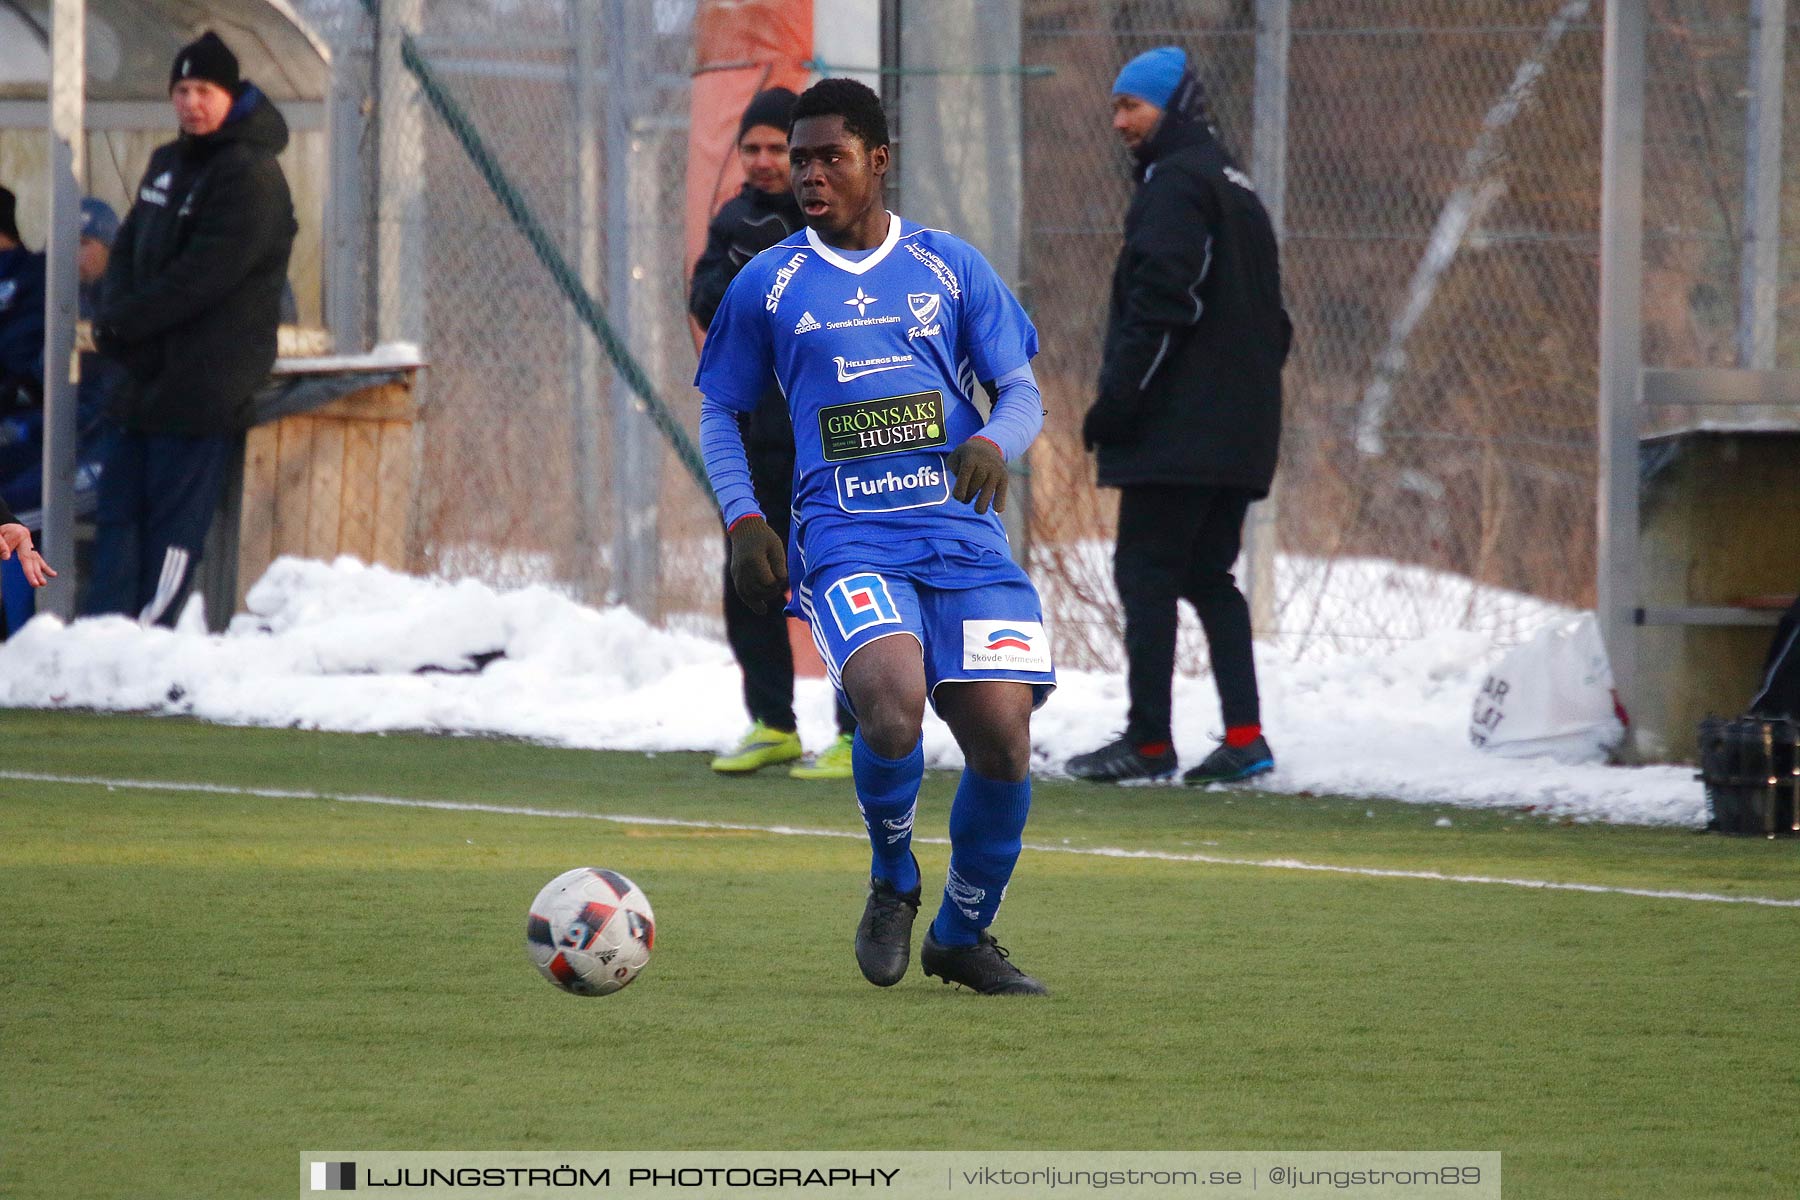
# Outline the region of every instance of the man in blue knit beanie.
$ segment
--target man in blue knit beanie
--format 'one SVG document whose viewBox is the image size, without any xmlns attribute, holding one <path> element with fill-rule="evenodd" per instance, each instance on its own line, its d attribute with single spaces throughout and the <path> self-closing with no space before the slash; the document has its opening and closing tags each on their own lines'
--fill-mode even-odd
<svg viewBox="0 0 1800 1200">
<path fill-rule="evenodd" d="M 1250 182 L 1208 124 L 1204 92 L 1182 49 L 1166 45 L 1135 57 L 1119 73 L 1112 89 L 1113 128 L 1134 158 L 1138 183 L 1125 218 L 1124 243 L 1116 265 L 1096 400 L 1083 421 L 1084 444 L 1097 454 L 1099 484 L 1121 489 L 1114 571 L 1125 620 L 1129 709 L 1124 733 L 1106 746 L 1070 759 L 1066 769 L 1077 778 L 1120 783 L 1173 778 L 1179 766 L 1172 726 L 1172 687 L 1179 599 L 1187 599 L 1200 618 L 1221 703 L 1221 744 L 1182 777 L 1189 785 L 1234 782 L 1273 770 L 1274 757 L 1262 733 L 1248 606 L 1232 575 L 1248 505 L 1269 494 L 1280 440 L 1281 374 L 1293 333 L 1281 299 L 1277 247 L 1271 223 Z"/>
</svg>

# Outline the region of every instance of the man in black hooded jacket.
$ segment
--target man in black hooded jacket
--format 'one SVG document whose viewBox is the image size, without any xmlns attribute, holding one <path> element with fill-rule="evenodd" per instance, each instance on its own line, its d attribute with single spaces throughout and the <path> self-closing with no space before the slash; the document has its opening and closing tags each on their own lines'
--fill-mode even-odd
<svg viewBox="0 0 1800 1200">
<path fill-rule="evenodd" d="M 210 30 L 176 54 L 169 89 L 182 135 L 155 151 L 112 249 L 95 333 L 100 352 L 122 364 L 129 377 L 116 393 L 99 486 L 95 571 L 85 611 L 133 614 L 145 623 L 173 623 L 194 577 L 235 437 L 250 424 L 250 397 L 272 369 L 289 255 L 297 228 L 288 187 L 276 158 L 288 142 L 288 126 L 278 110 L 250 81 L 240 79 L 237 58 Z"/>
<path fill-rule="evenodd" d="M 1248 605 L 1231 574 L 1248 505 L 1270 492 L 1280 436 L 1281 374 L 1293 334 L 1282 303 L 1276 242 L 1268 215 L 1242 172 L 1209 127 L 1202 88 L 1179 47 L 1162 47 L 1131 60 L 1113 85 L 1114 126 L 1136 160 L 1138 184 L 1126 215 L 1123 245 L 1114 274 L 1098 396 L 1083 422 L 1084 443 L 1097 452 L 1099 483 L 1122 490 L 1114 568 L 1124 614 L 1130 710 L 1122 737 L 1067 764 L 1075 777 L 1123 782 L 1171 777 L 1177 768 L 1170 714 L 1179 597 L 1193 603 L 1205 632 L 1223 715 L 1224 743 L 1183 778 L 1194 785 L 1246 778 L 1273 769 L 1273 755 L 1262 735 Z"/>
</svg>

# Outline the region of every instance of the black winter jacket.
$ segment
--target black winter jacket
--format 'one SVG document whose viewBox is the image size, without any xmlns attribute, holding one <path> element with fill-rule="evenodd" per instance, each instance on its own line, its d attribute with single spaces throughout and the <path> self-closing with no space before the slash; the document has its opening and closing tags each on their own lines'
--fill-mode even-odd
<svg viewBox="0 0 1800 1200">
<path fill-rule="evenodd" d="M 801 226 L 802 215 L 791 191 L 772 195 L 746 183 L 738 195 L 721 207 L 709 225 L 707 246 L 695 265 L 690 291 L 689 311 L 703 328 L 708 327 L 733 279 L 754 256 L 781 241 Z M 787 401 L 772 378 L 753 413 L 740 420 L 748 451 L 760 458 L 785 454 L 790 461 L 794 453 L 794 438 Z"/>
<path fill-rule="evenodd" d="M 296 225 L 288 186 L 276 158 L 288 141 L 287 123 L 269 100 L 247 82 L 223 127 L 208 136 L 183 136 L 156 149 L 111 252 L 97 332 L 100 351 L 121 363 L 131 378 L 118 391 L 113 417 L 139 432 L 196 436 L 221 434 L 248 427 L 250 396 L 266 378 L 275 359 L 281 299 Z"/>
<path fill-rule="evenodd" d="M 1162 484 L 1234 487 L 1266 496 L 1275 471 L 1281 425 L 1281 371 L 1292 341 L 1292 325 L 1282 303 L 1277 248 L 1269 216 L 1245 177 L 1204 123 L 1173 120 L 1170 112 L 1140 151 L 1140 181 L 1125 217 L 1124 243 L 1115 268 L 1097 400 L 1084 425 L 1084 440 L 1097 447 L 1100 485 Z"/>
</svg>

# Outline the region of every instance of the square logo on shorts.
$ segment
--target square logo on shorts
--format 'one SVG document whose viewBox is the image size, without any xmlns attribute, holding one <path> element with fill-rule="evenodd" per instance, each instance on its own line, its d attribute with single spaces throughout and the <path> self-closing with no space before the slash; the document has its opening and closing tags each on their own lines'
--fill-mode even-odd
<svg viewBox="0 0 1800 1200">
<path fill-rule="evenodd" d="M 843 638 L 848 639 L 865 628 L 888 623 L 900 623 L 900 617 L 882 576 L 874 573 L 860 573 L 839 579 L 827 588 L 825 594 L 827 605 Z"/>
<path fill-rule="evenodd" d="M 964 620 L 963 625 L 963 669 L 1047 671 L 1052 669 L 1050 646 L 1041 623 L 1034 621 Z"/>
</svg>

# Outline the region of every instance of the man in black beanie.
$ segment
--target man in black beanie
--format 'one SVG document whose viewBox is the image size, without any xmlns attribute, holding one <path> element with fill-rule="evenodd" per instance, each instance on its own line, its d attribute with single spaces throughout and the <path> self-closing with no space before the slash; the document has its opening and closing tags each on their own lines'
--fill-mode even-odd
<svg viewBox="0 0 1800 1200">
<path fill-rule="evenodd" d="M 288 186 L 276 158 L 288 142 L 288 127 L 276 107 L 251 83 L 240 78 L 237 57 L 210 30 L 178 52 L 170 69 L 170 94 L 181 136 L 156 149 L 113 246 L 95 331 L 100 352 L 123 365 L 127 377 L 115 395 L 99 488 L 94 576 L 84 611 L 133 615 L 145 623 L 173 624 L 193 580 L 236 437 L 249 425 L 251 396 L 274 364 L 282 292 L 296 226 Z"/>
<path fill-rule="evenodd" d="M 740 120 L 736 149 L 747 180 L 738 195 L 722 206 L 709 225 L 707 246 L 695 265 L 688 310 L 703 328 L 709 325 L 733 279 L 751 259 L 800 228 L 803 219 L 790 187 L 788 136 L 796 94 L 787 88 L 772 88 L 755 95 Z M 742 774 L 803 757 L 794 708 L 794 673 L 787 618 L 778 605 L 762 615 L 751 610 L 738 594 L 730 577 L 728 549 L 724 576 L 723 607 L 728 641 L 743 673 L 745 703 L 754 724 L 736 748 L 714 759 L 711 767 L 722 774 Z M 755 412 L 740 418 L 756 493 L 767 521 L 783 539 L 787 537 L 795 456 L 794 437 L 786 400 L 772 378 Z M 850 779 L 854 717 L 841 705 L 836 706 L 839 735 L 823 752 L 792 767 L 789 774 L 798 779 Z"/>
</svg>

